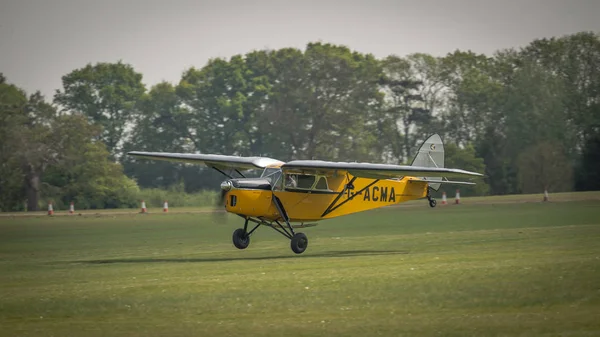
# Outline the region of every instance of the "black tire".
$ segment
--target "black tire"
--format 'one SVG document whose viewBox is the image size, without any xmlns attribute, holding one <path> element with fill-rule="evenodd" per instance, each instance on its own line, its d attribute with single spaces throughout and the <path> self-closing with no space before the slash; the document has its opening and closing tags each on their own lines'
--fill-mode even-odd
<svg viewBox="0 0 600 337">
<path fill-rule="evenodd" d="M 435 199 L 430 199 L 429 202 L 430 207 L 434 208 L 435 206 L 436 208 L 437 203 Z"/>
<path fill-rule="evenodd" d="M 306 249 L 308 246 L 308 241 L 307 236 L 303 233 L 297 233 L 292 237 L 291 242 L 291 248 L 294 253 L 299 254 L 303 253 Z"/>
<path fill-rule="evenodd" d="M 243 249 L 247 248 L 250 242 L 250 237 L 245 233 L 244 229 L 240 228 L 237 228 L 233 233 L 233 235 L 232 240 L 235 247 L 239 249 Z"/>
</svg>

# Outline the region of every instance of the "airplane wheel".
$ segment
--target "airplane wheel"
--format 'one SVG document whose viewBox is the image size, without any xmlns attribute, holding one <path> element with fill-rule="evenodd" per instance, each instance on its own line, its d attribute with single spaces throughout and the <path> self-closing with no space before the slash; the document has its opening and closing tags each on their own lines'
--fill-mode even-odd
<svg viewBox="0 0 600 337">
<path fill-rule="evenodd" d="M 239 249 L 243 249 L 247 248 L 250 242 L 250 237 L 245 233 L 244 229 L 240 228 L 237 228 L 233 233 L 233 238 L 232 236 L 234 246 Z"/>
<path fill-rule="evenodd" d="M 435 206 L 436 208 L 437 203 L 435 199 L 430 199 L 429 202 L 430 207 L 434 208 Z"/>
<path fill-rule="evenodd" d="M 291 242 L 291 249 L 292 249 L 294 253 L 299 254 L 303 253 L 306 249 L 308 245 L 308 241 L 307 236 L 303 233 L 297 233 L 292 237 Z"/>
</svg>

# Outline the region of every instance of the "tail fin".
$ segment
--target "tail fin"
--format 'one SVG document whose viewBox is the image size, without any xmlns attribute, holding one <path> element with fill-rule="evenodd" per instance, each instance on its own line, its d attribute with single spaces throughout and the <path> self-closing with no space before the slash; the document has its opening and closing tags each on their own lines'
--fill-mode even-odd
<svg viewBox="0 0 600 337">
<path fill-rule="evenodd" d="M 434 134 L 424 141 L 414 158 L 410 166 L 431 167 L 444 168 L 444 148 L 442 140 L 438 134 Z M 429 186 L 433 189 L 437 191 L 441 184 L 439 183 L 430 183 Z M 427 177 L 426 180 L 442 180 L 442 177 Z"/>
</svg>

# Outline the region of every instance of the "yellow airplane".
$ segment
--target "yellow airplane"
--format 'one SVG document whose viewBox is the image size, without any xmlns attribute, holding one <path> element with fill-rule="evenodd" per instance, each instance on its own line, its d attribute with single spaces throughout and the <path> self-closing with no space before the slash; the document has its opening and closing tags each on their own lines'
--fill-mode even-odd
<svg viewBox="0 0 600 337">
<path fill-rule="evenodd" d="M 430 207 L 436 207 L 436 200 L 429 195 L 431 190 L 438 190 L 441 184 L 454 184 L 473 185 L 473 182 L 451 181 L 447 178 L 466 177 L 479 177 L 483 174 L 450 168 L 444 168 L 444 147 L 440 136 L 436 134 L 428 138 L 421 146 L 410 166 L 367 163 L 335 162 L 315 160 L 296 160 L 285 163 L 274 159 L 262 157 L 245 157 L 209 154 L 191 154 L 131 151 L 129 155 L 148 159 L 203 164 L 220 172 L 229 178 L 220 184 L 225 211 L 241 216 L 245 220 L 244 227 L 233 231 L 233 245 L 239 249 L 248 248 L 250 237 L 260 225 L 270 227 L 291 240 L 291 248 L 294 253 L 303 253 L 309 244 L 305 234 L 293 230 L 314 225 L 306 222 L 323 220 L 427 197 Z M 263 169 L 260 178 L 247 178 L 241 171 Z M 242 178 L 232 178 L 233 171 Z M 249 230 L 248 223 L 255 223 L 254 227 Z"/>
</svg>

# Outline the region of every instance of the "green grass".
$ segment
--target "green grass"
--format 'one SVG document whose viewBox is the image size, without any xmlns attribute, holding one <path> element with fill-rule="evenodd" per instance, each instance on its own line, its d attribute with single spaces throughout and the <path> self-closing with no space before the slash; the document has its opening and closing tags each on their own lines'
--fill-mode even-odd
<svg viewBox="0 0 600 337">
<path fill-rule="evenodd" d="M 430 209 L 423 200 L 419 206 L 381 209 L 322 222 L 319 226 L 301 230 L 309 236 L 309 248 L 302 256 L 291 253 L 288 240 L 268 228 L 258 229 L 248 249 L 239 252 L 231 243 L 231 232 L 242 223 L 239 217 L 214 218 L 212 214 L 125 214 L 120 216 L 0 218 L 0 336 L 355 336 L 501 336 L 597 336 L 600 332 L 600 201 L 545 203 L 505 203 L 449 205 Z"/>
</svg>

